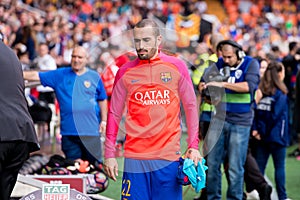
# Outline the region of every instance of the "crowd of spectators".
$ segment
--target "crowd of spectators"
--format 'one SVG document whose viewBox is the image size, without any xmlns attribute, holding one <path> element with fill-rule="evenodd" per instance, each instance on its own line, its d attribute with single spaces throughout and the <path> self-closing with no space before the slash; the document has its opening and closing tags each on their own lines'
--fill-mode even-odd
<svg viewBox="0 0 300 200">
<path fill-rule="evenodd" d="M 88 49 L 90 67 L 102 72 L 103 68 L 100 61 L 101 54 L 108 50 L 116 57 L 123 51 L 135 50 L 127 48 L 131 46 L 122 38 L 126 31 L 131 29 L 142 18 L 153 18 L 162 25 L 177 32 L 197 34 L 188 36 L 190 41 L 184 48 L 177 46 L 176 37 L 173 43 L 168 47 L 181 55 L 192 66 L 197 57 L 196 50 L 199 42 L 209 43 L 209 38 L 212 32 L 219 32 L 227 39 L 233 39 L 239 43 L 247 54 L 254 57 L 273 58 L 280 60 L 289 53 L 289 43 L 294 42 L 300 45 L 300 35 L 299 31 L 300 21 L 300 1 L 292 0 L 224 0 L 220 1 L 227 15 L 224 19 L 217 19 L 214 15 L 207 15 L 208 1 L 184 0 L 111 0 L 23 0 L 2 0 L 0 4 L 0 31 L 4 38 L 4 42 L 15 50 L 25 69 L 37 67 L 34 62 L 38 55 L 38 46 L 44 43 L 48 45 L 49 53 L 54 59 L 58 68 L 70 65 L 72 48 L 77 44 L 84 46 Z M 203 19 L 212 25 L 206 32 L 198 23 Z M 194 29 L 185 31 L 184 26 L 188 27 L 191 22 Z M 179 26 L 177 15 L 181 15 Z M 177 39 L 181 39 L 178 34 Z"/>
<path fill-rule="evenodd" d="M 160 1 L 136 1 L 116 0 L 112 1 L 104 0 L 75 0 L 49 1 L 45 0 L 41 1 L 33 0 L 23 1 L 7 0 L 0 3 L 0 30 L 4 37 L 4 42 L 13 48 L 15 48 L 18 55 L 27 55 L 28 59 L 22 59 L 30 65 L 37 55 L 37 48 L 40 43 L 46 43 L 49 47 L 51 56 L 55 58 L 58 67 L 70 64 L 70 53 L 72 48 L 77 44 L 82 45 L 92 52 L 90 62 L 94 63 L 97 59 L 103 48 L 107 47 L 107 43 L 103 42 L 108 38 L 120 34 L 124 31 L 130 29 L 137 22 L 143 18 L 156 15 L 165 22 L 170 13 L 180 12 L 180 4 L 173 1 L 166 2 Z"/>
<path fill-rule="evenodd" d="M 212 31 L 216 31 L 222 33 L 226 39 L 233 39 L 243 46 L 244 50 L 250 53 L 268 53 L 273 51 L 274 47 L 278 47 L 281 56 L 288 52 L 288 43 L 292 41 L 300 42 L 299 36 L 300 14 L 299 16 L 300 5 L 299 1 L 286 0 L 282 2 L 278 0 L 223 0 L 222 4 L 228 16 L 224 19 L 219 19 L 221 23 L 215 23 L 216 18 L 206 17 L 207 5 L 206 1 L 184 0 L 177 1 L 171 0 L 153 0 L 149 1 L 141 0 L 115 0 L 111 1 L 105 0 L 64 0 L 60 1 L 54 0 L 44 0 L 40 1 L 34 0 L 3 0 L 0 5 L 0 30 L 4 37 L 6 43 L 12 47 L 17 48 L 20 53 L 26 52 L 29 58 L 28 62 L 32 61 L 37 55 L 37 48 L 40 43 L 47 43 L 50 49 L 50 53 L 55 59 L 58 66 L 64 66 L 70 64 L 70 54 L 72 47 L 76 44 L 81 44 L 88 48 L 94 54 L 91 57 L 91 62 L 96 62 L 102 49 L 108 46 L 104 41 L 109 38 L 120 34 L 125 31 L 131 29 L 136 22 L 143 18 L 149 17 L 158 19 L 169 28 L 174 28 L 174 15 L 178 14 L 187 15 L 194 13 L 208 19 L 213 25 Z M 25 44 L 26 49 L 19 49 L 19 43 Z M 202 35 L 201 40 L 209 41 Z"/>
<path fill-rule="evenodd" d="M 300 15 L 298 14 L 300 9 L 300 1 L 286 0 L 282 1 L 276 0 L 240 0 L 236 1 L 230 0 L 224 0 L 223 6 L 228 14 L 228 19 L 224 22 L 222 24 L 225 33 L 229 32 L 231 37 L 242 45 L 245 50 L 250 50 L 254 49 L 254 52 L 261 50 L 267 53 L 272 52 L 274 47 L 279 47 L 282 56 L 288 52 L 288 43 L 294 41 L 299 42 L 299 35 Z"/>
</svg>

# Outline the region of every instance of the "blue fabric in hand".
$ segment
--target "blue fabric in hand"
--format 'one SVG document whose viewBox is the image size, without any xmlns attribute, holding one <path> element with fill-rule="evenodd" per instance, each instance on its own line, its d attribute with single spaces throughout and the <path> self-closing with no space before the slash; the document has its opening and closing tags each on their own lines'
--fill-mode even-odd
<svg viewBox="0 0 300 200">
<path fill-rule="evenodd" d="M 206 179 L 206 175 L 205 170 L 209 169 L 208 168 L 205 164 L 205 160 L 206 159 L 202 158 L 202 163 L 198 162 L 198 164 L 199 165 L 195 166 L 193 160 L 187 158 L 187 159 L 184 160 L 183 168 L 183 172 L 187 175 L 190 182 L 197 193 L 200 192 L 201 189 L 205 187 Z"/>
<path fill-rule="evenodd" d="M 179 164 L 180 162 L 178 169 L 177 175 L 177 179 L 179 184 L 182 185 L 187 186 L 185 185 L 189 185 L 192 183 L 189 180 L 188 176 L 183 172 L 184 159 L 181 156 L 179 159 Z"/>
</svg>

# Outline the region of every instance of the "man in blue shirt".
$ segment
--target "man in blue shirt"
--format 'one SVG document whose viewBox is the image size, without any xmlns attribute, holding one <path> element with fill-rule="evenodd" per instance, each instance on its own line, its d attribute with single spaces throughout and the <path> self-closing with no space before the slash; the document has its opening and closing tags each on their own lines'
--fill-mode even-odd
<svg viewBox="0 0 300 200">
<path fill-rule="evenodd" d="M 72 52 L 71 67 L 61 68 L 54 70 L 45 72 L 29 71 L 24 71 L 24 76 L 25 80 L 34 81 L 39 81 L 44 86 L 48 86 L 53 88 L 60 106 L 60 113 L 61 119 L 60 126 L 62 138 L 62 149 L 67 159 L 75 160 L 79 159 L 86 160 L 93 164 L 102 162 L 102 158 L 100 134 L 106 132 L 107 106 L 107 97 L 106 92 L 99 74 L 95 71 L 87 68 L 87 60 L 88 56 L 85 48 L 81 46 L 76 46 Z"/>
</svg>

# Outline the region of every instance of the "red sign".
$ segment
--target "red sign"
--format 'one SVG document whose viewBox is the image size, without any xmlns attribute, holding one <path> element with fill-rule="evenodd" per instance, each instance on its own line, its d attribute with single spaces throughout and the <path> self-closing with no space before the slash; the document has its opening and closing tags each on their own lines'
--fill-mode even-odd
<svg viewBox="0 0 300 200">
<path fill-rule="evenodd" d="M 42 181 L 47 182 L 51 184 L 69 184 L 70 186 L 70 188 L 74 189 L 82 193 L 86 194 L 86 177 L 81 175 L 34 175 L 29 177 Z"/>
</svg>

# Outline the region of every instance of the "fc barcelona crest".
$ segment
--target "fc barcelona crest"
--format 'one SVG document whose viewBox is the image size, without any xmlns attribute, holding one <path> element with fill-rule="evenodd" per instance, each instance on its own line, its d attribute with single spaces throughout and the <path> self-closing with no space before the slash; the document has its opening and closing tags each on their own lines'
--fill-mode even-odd
<svg viewBox="0 0 300 200">
<path fill-rule="evenodd" d="M 166 83 L 172 80 L 171 72 L 161 72 L 160 75 L 161 80 Z"/>
<path fill-rule="evenodd" d="M 84 81 L 84 85 L 87 89 L 88 88 L 91 86 L 91 82 L 89 81 Z"/>
</svg>

